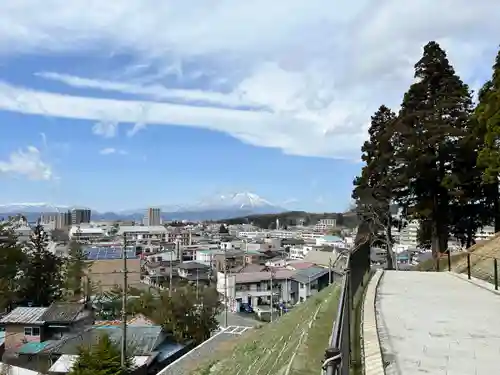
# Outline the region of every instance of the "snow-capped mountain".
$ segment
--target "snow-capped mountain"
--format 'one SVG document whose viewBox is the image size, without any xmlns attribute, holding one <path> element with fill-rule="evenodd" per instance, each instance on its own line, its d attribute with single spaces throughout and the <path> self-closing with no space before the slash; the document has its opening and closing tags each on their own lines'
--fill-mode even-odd
<svg viewBox="0 0 500 375">
<path fill-rule="evenodd" d="M 278 213 L 286 210 L 250 192 L 240 192 L 242 193 L 221 194 L 201 201 L 194 204 L 155 206 L 162 210 L 162 217 L 166 220 L 215 220 L 226 219 L 234 217 L 256 214 Z M 68 206 L 56 205 L 45 203 L 21 203 L 17 204 L 0 205 L 0 217 L 3 217 L 15 214 L 23 214 L 29 216 L 28 220 L 33 221 L 37 220 L 40 214 L 44 213 L 63 212 L 76 207 Z M 146 211 L 146 207 L 142 208 L 112 212 L 100 213 L 92 210 L 92 220 L 115 220 L 119 219 L 136 220 L 142 220 Z"/>
<path fill-rule="evenodd" d="M 0 213 L 9 213 L 13 214 L 24 213 L 48 213 L 63 212 L 72 208 L 69 206 L 55 205 L 48 203 L 15 203 L 11 204 L 0 204 Z"/>
<path fill-rule="evenodd" d="M 204 209 L 204 210 L 223 209 L 257 210 L 264 210 L 268 209 L 273 210 L 277 208 L 282 209 L 253 193 L 247 192 L 243 192 L 239 193 L 223 194 L 202 201 L 191 207 L 197 210 Z"/>
</svg>

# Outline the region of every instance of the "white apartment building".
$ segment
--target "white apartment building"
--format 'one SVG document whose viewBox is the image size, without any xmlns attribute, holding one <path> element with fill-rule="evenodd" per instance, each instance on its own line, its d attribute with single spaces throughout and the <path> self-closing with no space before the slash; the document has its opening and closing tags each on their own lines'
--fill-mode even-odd
<svg viewBox="0 0 500 375">
<path fill-rule="evenodd" d="M 161 226 L 120 226 L 117 235 L 123 238 L 126 235 L 127 245 L 142 247 L 144 252 L 148 252 L 149 253 L 161 251 L 163 244 L 167 242 L 167 231 L 165 227 Z"/>
<path fill-rule="evenodd" d="M 272 230 L 267 232 L 267 236 L 271 238 L 287 239 L 298 238 L 300 234 L 296 231 L 280 230 Z"/>
<path fill-rule="evenodd" d="M 266 237 L 266 232 L 258 231 L 240 231 L 239 233 L 238 231 L 237 237 L 241 238 L 252 239 L 261 239 Z"/>
<path fill-rule="evenodd" d="M 321 233 L 307 232 L 302 232 L 301 234 L 300 232 L 299 238 L 304 240 L 305 241 L 309 242 L 316 243 L 316 240 L 321 238 L 325 235 Z"/>
<path fill-rule="evenodd" d="M 295 245 L 290 247 L 289 252 L 289 258 L 295 260 L 299 260 L 304 259 L 308 251 L 309 246 L 297 245 Z"/>
<path fill-rule="evenodd" d="M 146 214 L 143 221 L 144 225 L 151 226 L 160 226 L 161 224 L 161 209 L 159 208 L 152 208 L 152 207 L 147 209 Z"/>
<path fill-rule="evenodd" d="M 494 236 L 495 235 L 495 231 L 493 226 L 485 226 L 477 231 L 475 237 L 476 241 L 479 241 L 486 240 Z"/>
<path fill-rule="evenodd" d="M 292 300 L 292 277 L 295 272 L 290 270 L 276 270 L 272 275 L 271 272 L 247 272 L 232 274 L 228 274 L 226 278 L 224 273 L 218 272 L 217 279 L 217 290 L 224 302 L 224 296 L 227 296 L 228 308 L 235 312 L 239 312 L 242 303 L 247 303 L 254 307 L 265 304 L 270 304 L 272 292 L 274 302 L 287 302 Z M 272 279 L 272 289 L 271 286 L 271 277 Z M 227 278 L 227 286 L 225 284 Z"/>
<path fill-rule="evenodd" d="M 90 226 L 73 225 L 69 231 L 69 236 L 70 240 L 73 240 L 88 243 L 95 243 L 103 240 L 106 235 L 105 231 L 102 228 Z"/>
<path fill-rule="evenodd" d="M 332 218 L 326 218 L 324 219 L 320 219 L 315 226 L 315 230 L 321 232 L 323 232 L 336 227 L 336 219 Z"/>
<path fill-rule="evenodd" d="M 396 237 L 399 237 L 399 244 L 405 246 L 409 246 L 407 247 L 414 248 L 418 246 L 417 236 L 420 224 L 418 220 L 412 220 L 404 227 L 398 232 L 396 229 L 395 233 Z"/>
</svg>

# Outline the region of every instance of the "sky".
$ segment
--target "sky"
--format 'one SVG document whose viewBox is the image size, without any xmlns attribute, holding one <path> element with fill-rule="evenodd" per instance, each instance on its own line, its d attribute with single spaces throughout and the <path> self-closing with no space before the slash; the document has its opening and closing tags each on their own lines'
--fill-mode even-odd
<svg viewBox="0 0 500 375">
<path fill-rule="evenodd" d="M 405 91 L 413 81 L 413 67 L 428 40 L 436 40 L 445 48 L 459 75 L 476 91 L 491 74 L 491 66 L 500 41 L 500 2 L 488 0 L 419 0 L 414 2 L 353 0 L 275 0 L 271 1 L 197 0 L 150 0 L 106 1 L 19 0 L 0 2 L 0 203 L 41 202 L 64 205 L 85 205 L 101 211 L 127 209 L 158 205 L 191 203 L 222 193 L 250 191 L 281 207 L 321 212 L 345 210 L 349 205 L 353 179 L 360 171 L 360 148 L 366 137 L 371 116 L 382 103 L 397 111 Z"/>
</svg>

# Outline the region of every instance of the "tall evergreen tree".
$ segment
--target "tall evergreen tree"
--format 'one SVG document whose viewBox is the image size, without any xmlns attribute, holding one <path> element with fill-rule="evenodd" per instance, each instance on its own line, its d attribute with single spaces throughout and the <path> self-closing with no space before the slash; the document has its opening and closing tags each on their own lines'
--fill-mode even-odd
<svg viewBox="0 0 500 375">
<path fill-rule="evenodd" d="M 42 225 L 38 224 L 34 228 L 29 241 L 26 245 L 25 251 L 27 259 L 22 269 L 21 292 L 25 299 L 24 303 L 30 303 L 34 306 L 47 306 L 61 297 L 63 290 L 62 267 L 62 260 L 48 250 L 48 235 Z"/>
<path fill-rule="evenodd" d="M 82 295 L 85 290 L 85 284 L 88 280 L 84 280 L 91 265 L 88 260 L 80 244 L 76 241 L 72 241 L 69 246 L 68 255 L 64 262 L 64 288 L 70 299 L 78 300 L 82 298 Z"/>
<path fill-rule="evenodd" d="M 79 357 L 67 375 L 126 375 L 132 373 L 133 367 L 131 356 L 127 356 L 124 368 L 121 364 L 121 351 L 119 345 L 110 339 L 108 335 L 103 335 L 97 343 L 88 347 L 83 346 L 79 348 Z"/>
<path fill-rule="evenodd" d="M 449 236 L 451 196 L 449 190 L 454 180 L 452 167 L 461 151 L 460 145 L 465 136 L 472 107 L 472 101 L 468 86 L 461 81 L 447 59 L 445 51 L 435 42 L 429 42 L 424 48 L 423 57 L 415 64 L 415 77 L 417 81 L 404 96 L 397 127 L 400 145 L 396 154 L 397 162 L 405 168 L 399 168 L 399 183 L 408 187 L 405 194 L 398 197 L 399 202 L 408 207 L 411 217 L 431 223 L 431 246 L 434 256 L 446 250 Z"/>
<path fill-rule="evenodd" d="M 390 208 L 394 193 L 395 186 L 391 177 L 394 164 L 393 154 L 394 150 L 391 140 L 393 133 L 396 116 L 390 109 L 382 105 L 372 117 L 369 132 L 369 138 L 362 147 L 362 159 L 365 164 L 359 177 L 355 179 L 352 197 L 357 201 L 357 207 L 358 215 L 362 221 L 370 223 L 372 232 L 376 238 L 382 233 L 377 242 L 381 242 L 387 250 L 387 268 L 392 269 L 393 263 L 392 244 L 393 240 L 391 231 L 393 224 Z"/>
<path fill-rule="evenodd" d="M 170 332 L 177 341 L 182 342 L 194 340 L 195 344 L 199 344 L 208 339 L 213 332 L 219 325 L 216 317 L 221 311 L 221 304 L 216 289 L 211 287 L 205 288 L 198 292 L 198 299 L 196 289 L 191 285 L 184 285 L 186 286 L 176 288 L 170 296 L 168 293 L 162 293 L 156 301 L 157 307 L 153 314 L 152 318 L 163 327 L 166 332 Z"/>
<path fill-rule="evenodd" d="M 499 176 L 500 178 L 500 52 L 499 50 L 494 64 L 492 78 L 486 82 L 480 91 L 478 96 L 479 102 L 475 110 L 474 115 L 479 130 L 484 137 L 484 143 L 483 148 L 479 151 L 478 166 L 484 169 L 483 178 L 486 184 L 486 191 L 489 204 L 490 203 L 496 232 L 500 232 Z"/>
<path fill-rule="evenodd" d="M 18 283 L 19 270 L 25 261 L 25 256 L 20 245 L 18 243 L 18 238 L 15 233 L 13 223 L 9 221 L 0 222 L 0 312 L 11 307 L 17 300 L 16 296 L 18 295 L 19 281 Z"/>
</svg>

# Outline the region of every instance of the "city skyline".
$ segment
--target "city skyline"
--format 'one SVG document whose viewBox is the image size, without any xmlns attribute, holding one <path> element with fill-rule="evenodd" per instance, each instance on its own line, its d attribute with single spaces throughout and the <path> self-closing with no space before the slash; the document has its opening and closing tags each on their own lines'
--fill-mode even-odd
<svg viewBox="0 0 500 375">
<path fill-rule="evenodd" d="M 287 209 L 342 212 L 349 206 L 353 178 L 360 172 L 360 151 L 372 113 L 383 103 L 397 111 L 404 91 L 413 80 L 413 64 L 420 58 L 422 46 L 430 40 L 439 40 L 462 79 L 476 91 L 491 74 L 490 66 L 498 46 L 500 8 L 490 1 L 472 9 L 464 0 L 453 2 L 453 12 L 448 12 L 448 2 L 404 4 L 391 0 L 378 7 L 364 2 L 341 1 L 335 8 L 325 0 L 313 2 L 303 0 L 243 3 L 235 2 L 167 1 L 159 4 L 150 0 L 88 6 L 86 1 L 51 0 L 39 4 L 20 2 L 0 5 L 5 24 L 0 45 L 0 123 L 4 129 L 0 142 L 0 195 L 3 203 L 44 201 L 53 204 L 80 205 L 103 211 L 193 203 L 221 193 L 249 191 Z"/>
</svg>

